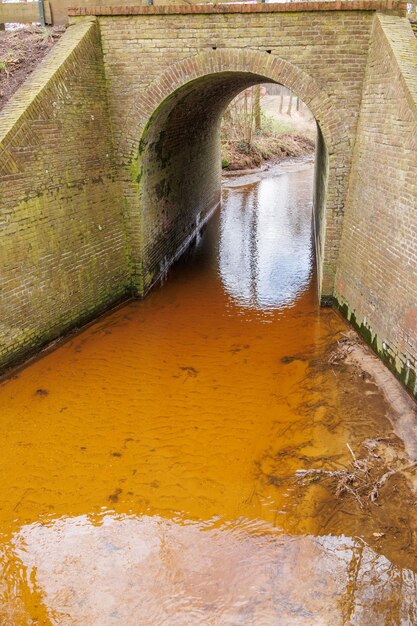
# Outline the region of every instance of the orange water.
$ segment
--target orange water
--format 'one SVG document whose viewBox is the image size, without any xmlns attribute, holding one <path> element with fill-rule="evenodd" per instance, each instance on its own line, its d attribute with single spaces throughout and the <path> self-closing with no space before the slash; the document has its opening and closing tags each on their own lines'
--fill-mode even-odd
<svg viewBox="0 0 417 626">
<path fill-rule="evenodd" d="M 335 370 L 329 363 L 329 349 L 347 326 L 335 312 L 317 307 L 311 242 L 311 164 L 260 177 L 228 179 L 223 206 L 195 248 L 143 302 L 132 302 L 112 313 L 25 369 L 0 387 L 1 427 L 0 479 L 0 624 L 165 625 L 417 624 L 414 533 L 406 514 L 401 517 L 402 486 L 373 509 L 362 511 L 353 502 L 339 499 L 321 483 L 298 484 L 294 473 L 301 468 L 340 469 L 350 462 L 346 442 L 355 450 L 366 437 L 391 433 L 383 398 L 376 388 L 348 371 Z"/>
</svg>

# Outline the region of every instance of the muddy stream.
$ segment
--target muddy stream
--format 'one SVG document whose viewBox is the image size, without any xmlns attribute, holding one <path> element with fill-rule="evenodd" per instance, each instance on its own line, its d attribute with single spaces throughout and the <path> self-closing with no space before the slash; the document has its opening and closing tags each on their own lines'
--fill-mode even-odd
<svg viewBox="0 0 417 626">
<path fill-rule="evenodd" d="M 278 166 L 261 174 L 226 179 L 223 206 L 191 251 L 170 272 L 166 281 L 141 302 L 133 301 L 101 319 L 0 385 L 0 624 L 191 626 L 380 625 L 417 624 L 417 526 L 412 445 L 402 438 L 401 416 L 367 370 L 345 357 L 353 350 L 366 352 L 336 311 L 318 308 L 311 232 L 312 162 Z"/>
</svg>

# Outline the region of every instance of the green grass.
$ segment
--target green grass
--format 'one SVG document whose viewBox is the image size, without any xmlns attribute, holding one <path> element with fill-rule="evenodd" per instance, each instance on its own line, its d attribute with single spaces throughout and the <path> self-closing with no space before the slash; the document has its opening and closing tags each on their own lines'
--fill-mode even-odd
<svg viewBox="0 0 417 626">
<path fill-rule="evenodd" d="M 273 117 L 269 116 L 262 112 L 261 115 L 261 121 L 262 129 L 266 132 L 276 135 L 286 134 L 294 132 L 294 128 L 291 122 L 286 122 L 274 119 Z"/>
</svg>

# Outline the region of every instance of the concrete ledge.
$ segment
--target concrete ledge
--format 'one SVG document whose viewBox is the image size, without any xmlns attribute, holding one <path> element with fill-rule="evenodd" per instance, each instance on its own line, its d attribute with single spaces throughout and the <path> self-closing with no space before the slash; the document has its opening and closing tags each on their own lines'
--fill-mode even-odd
<svg viewBox="0 0 417 626">
<path fill-rule="evenodd" d="M 19 2 L 9 3 L 0 3 L 0 23 L 18 23 L 41 22 L 39 3 L 31 1 L 26 3 Z M 44 16 L 46 24 L 51 24 L 52 20 L 50 4 L 49 2 L 43 2 Z"/>
</svg>

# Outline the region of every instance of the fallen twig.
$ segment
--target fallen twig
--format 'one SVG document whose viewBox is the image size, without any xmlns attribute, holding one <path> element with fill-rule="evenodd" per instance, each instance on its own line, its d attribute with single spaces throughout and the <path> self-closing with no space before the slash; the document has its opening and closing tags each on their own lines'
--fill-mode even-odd
<svg viewBox="0 0 417 626">
<path fill-rule="evenodd" d="M 392 476 L 398 473 L 404 472 L 417 467 L 417 460 L 411 464 L 387 471 L 381 478 L 377 480 L 369 496 L 370 500 L 375 503 L 379 495 L 379 492 L 381 489 Z"/>
</svg>

